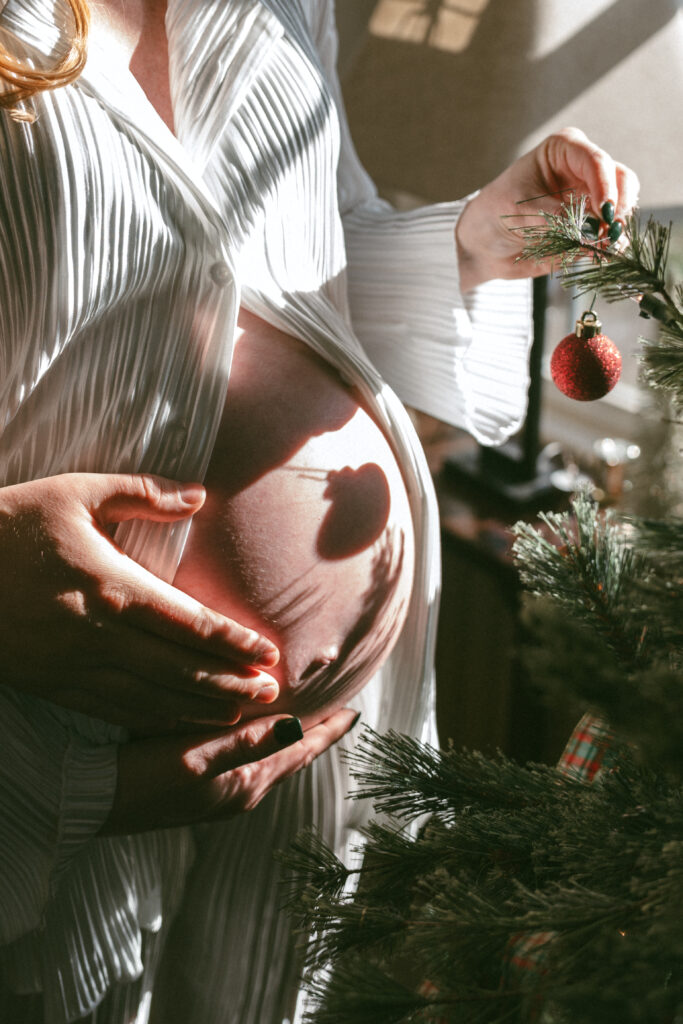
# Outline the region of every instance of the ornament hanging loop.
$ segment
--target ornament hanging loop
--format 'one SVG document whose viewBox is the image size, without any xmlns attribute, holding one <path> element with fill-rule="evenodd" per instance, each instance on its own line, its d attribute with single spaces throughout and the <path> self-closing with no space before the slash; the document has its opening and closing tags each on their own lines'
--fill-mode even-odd
<svg viewBox="0 0 683 1024">
<path fill-rule="evenodd" d="M 581 316 L 576 322 L 576 326 L 575 333 L 578 338 L 593 338 L 600 334 L 602 329 L 602 323 L 599 319 L 595 311 L 591 309 L 583 312 Z"/>
</svg>

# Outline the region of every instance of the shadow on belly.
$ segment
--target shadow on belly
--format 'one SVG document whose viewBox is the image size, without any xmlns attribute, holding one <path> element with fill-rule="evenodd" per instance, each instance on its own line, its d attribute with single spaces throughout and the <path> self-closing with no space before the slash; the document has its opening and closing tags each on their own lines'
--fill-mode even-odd
<svg viewBox="0 0 683 1024">
<path fill-rule="evenodd" d="M 398 538 L 387 535 L 375 558 L 368 587 L 361 597 L 359 614 L 334 652 L 335 656 L 330 662 L 315 657 L 296 677 L 287 681 L 288 707 L 295 707 L 298 715 L 310 714 L 324 707 L 339 704 L 348 699 L 367 683 L 379 668 L 392 648 L 404 619 L 408 597 L 399 593 L 404 567 L 405 549 L 404 536 Z"/>
<path fill-rule="evenodd" d="M 316 550 L 320 558 L 328 560 L 344 559 L 357 554 L 379 540 L 388 522 L 391 506 L 391 494 L 386 475 L 378 464 L 367 462 L 355 469 L 347 465 L 340 470 L 332 469 L 328 471 L 312 469 L 306 471 L 298 467 L 291 467 L 292 471 L 319 481 L 325 485 L 321 497 L 330 503 L 317 535 Z M 364 514 L 358 514 L 361 508 Z"/>
</svg>

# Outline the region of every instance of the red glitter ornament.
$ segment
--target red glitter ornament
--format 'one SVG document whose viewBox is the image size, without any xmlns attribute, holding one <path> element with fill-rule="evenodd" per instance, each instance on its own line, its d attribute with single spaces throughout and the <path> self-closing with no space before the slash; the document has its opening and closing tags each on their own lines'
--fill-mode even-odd
<svg viewBox="0 0 683 1024">
<path fill-rule="evenodd" d="M 552 354 L 550 368 L 553 381 L 561 392 L 576 401 L 591 401 L 601 398 L 611 390 L 619 380 L 622 362 L 619 350 L 611 339 L 600 332 L 602 326 L 594 310 L 585 311 L 576 323 L 576 331 L 562 339 Z"/>
</svg>

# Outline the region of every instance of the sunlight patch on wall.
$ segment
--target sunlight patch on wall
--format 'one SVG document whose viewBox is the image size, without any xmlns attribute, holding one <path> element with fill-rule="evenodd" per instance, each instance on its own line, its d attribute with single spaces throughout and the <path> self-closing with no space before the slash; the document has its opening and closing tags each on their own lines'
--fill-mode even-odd
<svg viewBox="0 0 683 1024">
<path fill-rule="evenodd" d="M 370 33 L 380 37 L 430 46 L 443 50 L 456 53 L 466 50 L 476 30 L 480 19 L 490 0 L 380 0 L 373 13 L 369 26 Z"/>
</svg>

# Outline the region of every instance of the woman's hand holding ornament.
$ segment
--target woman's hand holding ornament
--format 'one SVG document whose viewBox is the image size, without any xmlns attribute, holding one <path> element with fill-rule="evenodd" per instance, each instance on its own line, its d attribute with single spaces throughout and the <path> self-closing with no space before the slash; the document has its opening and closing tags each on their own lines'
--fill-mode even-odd
<svg viewBox="0 0 683 1024">
<path fill-rule="evenodd" d="M 521 157 L 485 187 L 468 203 L 457 224 L 456 239 L 459 261 L 461 290 L 466 292 L 477 285 L 494 278 L 511 279 L 542 275 L 552 269 L 548 264 L 519 261 L 524 240 L 518 228 L 539 224 L 539 211 L 554 213 L 571 195 L 588 197 L 591 223 L 612 242 L 618 239 L 623 221 L 636 204 L 639 190 L 638 178 L 628 167 L 614 160 L 577 128 L 568 128 L 551 135 L 530 152 Z"/>
</svg>

